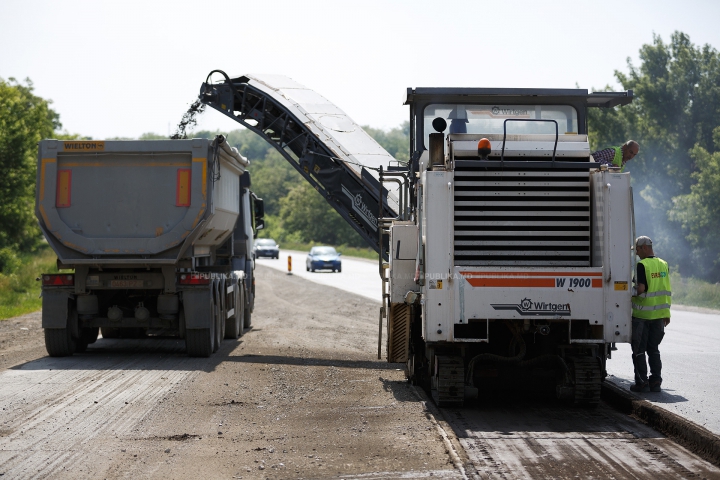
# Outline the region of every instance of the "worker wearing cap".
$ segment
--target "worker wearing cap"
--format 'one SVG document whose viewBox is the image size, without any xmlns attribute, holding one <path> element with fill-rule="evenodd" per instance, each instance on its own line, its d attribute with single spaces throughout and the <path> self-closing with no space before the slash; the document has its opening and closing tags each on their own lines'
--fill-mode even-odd
<svg viewBox="0 0 720 480">
<path fill-rule="evenodd" d="M 629 140 L 621 146 L 611 147 L 591 153 L 595 162 L 613 167 L 621 167 L 621 173 L 624 169 L 626 163 L 634 158 L 639 152 L 639 144 L 633 140 Z"/>
<path fill-rule="evenodd" d="M 652 241 L 649 237 L 641 236 L 636 239 L 636 253 L 641 259 L 637 265 L 636 283 L 633 288 L 632 307 L 632 338 L 631 342 L 635 375 L 635 384 L 629 388 L 635 392 L 660 392 L 662 380 L 661 373 L 662 364 L 658 347 L 664 336 L 664 329 L 670 322 L 671 289 L 668 266 L 665 261 L 655 256 L 652 246 Z M 651 375 L 648 379 L 648 363 Z"/>
</svg>

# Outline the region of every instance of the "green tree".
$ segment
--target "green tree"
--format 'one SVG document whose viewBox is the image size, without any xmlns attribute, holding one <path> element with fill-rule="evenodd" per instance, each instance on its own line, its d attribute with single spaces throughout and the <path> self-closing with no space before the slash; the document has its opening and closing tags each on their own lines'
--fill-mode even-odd
<svg viewBox="0 0 720 480">
<path fill-rule="evenodd" d="M 698 250 L 707 247 L 693 247 L 690 239 L 685 236 L 678 217 L 668 215 L 675 205 L 673 198 L 689 194 L 698 173 L 696 145 L 711 154 L 717 149 L 712 139 L 712 131 L 720 122 L 720 53 L 709 45 L 696 47 L 685 33 L 674 32 L 668 44 L 656 35 L 652 44 L 642 45 L 639 54 L 641 64 L 637 68 L 628 59 L 628 73 L 615 71 L 615 76 L 624 89 L 633 89 L 635 97 L 633 104 L 613 109 L 591 109 L 589 120 L 591 147 L 596 149 L 619 144 L 630 138 L 637 140 L 641 147 L 639 156 L 628 164 L 627 170 L 632 174 L 634 190 L 640 194 L 635 196 L 635 209 L 638 235 L 647 235 L 652 237 L 663 257 L 686 274 L 694 274 L 703 267 L 699 260 L 709 255 Z"/>
<path fill-rule="evenodd" d="M 361 127 L 372 137 L 389 153 L 397 160 L 406 164 L 409 160 L 409 122 L 405 121 L 401 126 L 386 131 L 381 129 L 376 129 L 368 126 Z"/>
<path fill-rule="evenodd" d="M 34 95 L 32 82 L 27 78 L 24 84 L 11 78 L 7 81 L 0 78 L 0 172 L 0 248 L 5 247 L 21 250 L 31 250 L 37 245 L 40 235 L 34 215 L 34 189 L 37 153 L 37 143 L 44 138 L 52 138 L 55 130 L 61 127 L 58 114 L 50 108 L 50 101 Z"/>
<path fill-rule="evenodd" d="M 306 243 L 311 242 L 335 245 L 347 245 L 361 247 L 367 246 L 362 239 L 342 218 L 308 182 L 304 181 L 291 188 L 287 195 L 280 200 L 280 221 L 288 240 Z"/>
<path fill-rule="evenodd" d="M 690 187 L 690 194 L 678 196 L 673 199 L 674 206 L 670 213 L 671 219 L 680 223 L 692 247 L 695 263 L 700 270 L 696 271 L 697 276 L 714 279 L 720 278 L 720 226 L 720 126 L 714 130 L 716 151 L 712 154 L 698 144 L 690 152 L 697 169 L 691 176 L 697 182 Z"/>
</svg>

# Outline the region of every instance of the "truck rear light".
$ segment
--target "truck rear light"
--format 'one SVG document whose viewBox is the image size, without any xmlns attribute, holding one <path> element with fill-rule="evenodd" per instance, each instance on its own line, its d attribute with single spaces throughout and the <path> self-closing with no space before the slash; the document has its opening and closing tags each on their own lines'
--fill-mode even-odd
<svg viewBox="0 0 720 480">
<path fill-rule="evenodd" d="M 42 286 L 74 286 L 74 274 L 43 274 L 42 279 Z"/>
<path fill-rule="evenodd" d="M 210 283 L 211 278 L 211 274 L 197 273 L 183 273 L 178 276 L 178 283 L 182 285 L 205 285 Z"/>
</svg>

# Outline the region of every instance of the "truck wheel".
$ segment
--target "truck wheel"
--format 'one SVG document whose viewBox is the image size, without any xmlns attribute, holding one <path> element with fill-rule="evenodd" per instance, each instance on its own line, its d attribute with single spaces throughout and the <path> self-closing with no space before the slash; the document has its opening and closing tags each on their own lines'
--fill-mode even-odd
<svg viewBox="0 0 720 480">
<path fill-rule="evenodd" d="M 48 353 L 51 357 L 58 357 L 71 356 L 76 350 L 76 345 L 68 328 L 45 328 L 44 330 L 46 349 Z"/>
<path fill-rule="evenodd" d="M 242 328 L 241 319 L 244 311 L 238 311 L 238 308 L 242 308 L 236 305 L 234 314 L 232 318 L 226 320 L 225 339 L 238 339 L 242 332 Z"/>
<path fill-rule="evenodd" d="M 89 344 L 95 343 L 98 337 L 99 331 L 99 327 L 80 327 L 80 334 L 79 338 L 75 340 L 76 347 L 75 349 L 76 353 L 82 353 L 86 351 Z"/>
<path fill-rule="evenodd" d="M 249 305 L 245 305 L 243 309 L 243 325 L 245 329 L 247 329 L 251 327 L 251 314 L 250 307 Z"/>
<path fill-rule="evenodd" d="M 197 329 L 186 329 L 185 336 L 186 346 L 186 350 L 189 356 L 194 357 L 209 357 L 213 351 L 215 330 L 213 321 L 213 328 Z"/>
<path fill-rule="evenodd" d="M 225 324 L 224 319 L 225 311 L 222 307 L 220 303 L 218 302 L 214 309 L 215 315 L 214 319 L 215 323 L 215 344 L 213 349 L 213 353 L 219 350 L 221 342 L 224 337 L 225 332 L 224 326 Z"/>
<path fill-rule="evenodd" d="M 99 335 L 99 327 L 83 327 L 81 331 L 81 338 L 89 344 L 92 344 L 96 342 Z"/>
</svg>

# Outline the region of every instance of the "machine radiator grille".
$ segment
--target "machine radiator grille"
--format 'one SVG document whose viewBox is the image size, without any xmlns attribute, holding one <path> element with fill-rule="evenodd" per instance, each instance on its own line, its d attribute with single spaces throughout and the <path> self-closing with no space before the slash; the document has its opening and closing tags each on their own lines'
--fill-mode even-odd
<svg viewBox="0 0 720 480">
<path fill-rule="evenodd" d="M 455 170 L 454 207 L 454 263 L 460 266 L 590 266 L 591 251 L 590 238 L 590 182 L 589 171 L 552 169 L 541 170 L 493 169 L 482 170 L 476 169 Z"/>
</svg>

